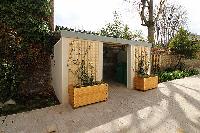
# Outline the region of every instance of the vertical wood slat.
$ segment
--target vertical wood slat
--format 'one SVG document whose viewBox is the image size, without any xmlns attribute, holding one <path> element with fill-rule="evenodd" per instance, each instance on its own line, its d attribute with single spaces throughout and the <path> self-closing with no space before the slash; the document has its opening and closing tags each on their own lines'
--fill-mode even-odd
<svg viewBox="0 0 200 133">
<path fill-rule="evenodd" d="M 139 64 L 141 59 L 143 58 L 144 60 L 144 67 L 146 68 L 148 65 L 148 74 L 150 74 L 151 62 L 151 54 L 150 52 L 151 48 L 140 46 L 135 46 L 134 49 L 134 54 L 135 60 L 133 61 L 134 65 L 132 66 L 134 66 L 134 70 L 137 75 L 137 71 L 139 70 L 138 65 Z M 153 56 L 152 58 L 154 58 Z"/>
<path fill-rule="evenodd" d="M 99 60 L 95 58 L 99 58 L 98 53 L 99 55 L 99 43 L 97 42 L 90 41 L 86 40 L 74 39 L 71 43 L 68 51 L 70 59 L 68 60 L 69 68 L 69 84 L 71 84 L 75 85 L 79 83 L 80 83 L 80 79 L 78 79 L 77 71 L 79 68 L 82 61 L 83 60 L 85 60 L 85 66 L 87 70 L 85 71 L 89 74 L 93 74 L 95 80 L 96 78 L 97 80 L 98 72 L 97 73 L 98 67 L 97 69 Z M 90 67 L 92 64 L 93 68 Z M 77 61 L 77 63 L 73 63 L 76 61 Z M 75 51 L 72 51 L 73 50 Z"/>
</svg>

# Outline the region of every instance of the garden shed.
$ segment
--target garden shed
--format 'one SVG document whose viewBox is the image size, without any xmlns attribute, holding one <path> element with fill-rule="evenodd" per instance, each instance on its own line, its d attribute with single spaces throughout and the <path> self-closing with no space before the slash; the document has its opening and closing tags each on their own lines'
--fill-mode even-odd
<svg viewBox="0 0 200 133">
<path fill-rule="evenodd" d="M 63 104 L 67 104 L 69 96 L 68 93 L 68 88 L 71 86 L 78 85 L 82 82 L 87 82 L 90 78 L 97 82 L 104 80 L 108 81 L 114 79 L 124 84 L 126 84 L 127 88 L 132 89 L 134 85 L 133 80 L 137 66 L 137 62 L 135 58 L 139 55 L 144 51 L 147 51 L 148 57 L 149 58 L 144 60 L 150 60 L 150 50 L 152 45 L 150 43 L 123 39 L 117 38 L 108 37 L 97 35 L 83 33 L 63 30 L 61 33 L 61 37 L 59 41 L 54 45 L 54 50 L 51 63 L 52 73 L 52 84 L 56 95 L 59 101 Z M 83 78 L 87 78 L 87 81 L 79 80 Z"/>
</svg>

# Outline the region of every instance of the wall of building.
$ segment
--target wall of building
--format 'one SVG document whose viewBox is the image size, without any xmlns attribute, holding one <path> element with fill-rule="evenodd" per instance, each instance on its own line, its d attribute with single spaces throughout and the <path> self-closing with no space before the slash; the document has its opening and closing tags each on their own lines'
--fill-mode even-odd
<svg viewBox="0 0 200 133">
<path fill-rule="evenodd" d="M 89 73 L 93 73 L 96 77 L 96 81 L 101 81 L 102 79 L 103 65 L 103 43 L 95 41 L 90 41 L 78 39 L 70 38 L 66 38 L 62 37 L 54 46 L 54 55 L 51 61 L 51 62 L 52 84 L 56 95 L 61 104 L 68 104 L 68 87 L 76 85 L 77 81 L 77 77 L 73 75 L 75 74 L 80 64 L 79 65 L 73 64 L 74 60 L 78 60 L 80 63 L 82 59 L 83 61 L 83 54 L 78 54 L 80 53 L 84 53 L 85 49 L 86 51 L 86 46 L 90 46 L 91 48 L 88 52 L 88 60 L 86 60 L 86 64 L 92 64 L 95 69 L 96 70 Z M 73 42 L 77 42 L 76 43 L 73 47 L 75 48 L 70 47 Z M 70 54 L 72 50 L 75 50 L 75 53 Z M 79 48 L 77 47 L 80 46 Z"/>
<path fill-rule="evenodd" d="M 132 45 L 128 45 L 127 50 L 127 88 L 132 89 L 134 88 L 134 81 L 133 80 L 135 73 L 133 70 L 133 69 L 135 65 L 133 62 L 134 62 L 134 46 Z"/>
<path fill-rule="evenodd" d="M 62 102 L 62 89 L 61 91 L 62 85 L 62 40 L 60 39 L 54 46 L 54 54 L 51 61 L 51 65 L 52 81 L 52 85 L 54 89 L 56 95 L 59 101 Z"/>
<path fill-rule="evenodd" d="M 81 64 L 84 63 L 83 68 L 84 66 L 86 70 L 85 72 L 90 76 L 92 75 L 94 79 L 94 81 L 101 81 L 102 79 L 102 75 L 103 49 L 103 43 L 95 41 L 85 40 L 78 39 L 74 39 L 69 42 L 68 57 L 68 63 L 69 81 L 69 85 L 71 85 L 75 86 L 80 84 L 81 82 L 79 77 L 81 72 L 83 69 L 82 67 L 81 69 Z M 84 61 L 84 62 L 81 61 L 85 60 Z"/>
<path fill-rule="evenodd" d="M 68 87 L 77 85 L 79 79 L 77 77 L 77 71 L 80 67 L 80 62 L 82 62 L 82 60 L 85 60 L 85 66 L 87 67 L 92 66 L 93 69 L 88 71 L 89 74 L 93 74 L 96 81 L 100 81 L 102 80 L 103 70 L 103 42 L 93 41 L 74 38 L 65 38 L 63 37 L 55 44 L 54 49 L 54 55 L 52 61 L 51 59 L 52 72 L 52 82 L 55 93 L 61 104 L 68 104 Z M 136 56 L 135 55 L 138 48 L 140 53 L 144 50 L 147 50 L 147 54 L 150 55 L 150 47 L 142 47 L 131 45 L 127 45 L 127 52 L 126 50 L 127 58 L 127 87 L 131 89 L 133 89 L 134 85 L 134 81 L 133 80 L 136 72 L 137 66 Z M 149 58 L 145 60 L 147 61 Z M 89 49 L 87 48 L 90 47 Z M 88 54 L 83 54 L 86 53 Z M 83 57 L 86 56 L 88 57 Z"/>
</svg>

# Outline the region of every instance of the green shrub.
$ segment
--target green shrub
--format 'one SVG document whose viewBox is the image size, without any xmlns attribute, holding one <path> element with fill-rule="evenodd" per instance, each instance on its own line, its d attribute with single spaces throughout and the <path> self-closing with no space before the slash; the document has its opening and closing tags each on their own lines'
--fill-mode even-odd
<svg viewBox="0 0 200 133">
<path fill-rule="evenodd" d="M 17 36 L 16 32 L 15 32 L 11 29 L 7 27 L 6 26 L 5 24 L 1 23 L 0 24 L 0 102 L 4 102 L 10 98 L 13 98 L 17 96 L 19 83 L 21 79 L 20 71 L 21 73 L 21 71 L 18 64 L 17 63 L 17 55 L 18 57 L 20 43 L 19 42 L 20 39 Z"/>
<path fill-rule="evenodd" d="M 43 58 L 42 53 L 51 54 L 53 46 L 57 40 L 58 34 L 50 31 L 49 19 L 51 12 L 49 0 L 30 0 L 22 1 L 24 0 L 7 1 L 3 0 L 0 5 L 0 66 L 0 102 L 4 102 L 10 98 L 14 99 L 22 89 L 26 88 L 22 85 L 28 82 L 30 76 L 32 76 L 34 71 L 37 67 L 39 58 Z"/>
<path fill-rule="evenodd" d="M 20 75 L 18 71 L 16 69 L 15 65 L 11 64 L 2 64 L 1 62 L 0 67 L 0 100 L 1 102 L 5 102 L 5 101 L 10 99 L 10 98 L 14 99 L 18 96 L 18 92 L 19 92 L 18 88 L 20 81 L 21 76 Z"/>
<path fill-rule="evenodd" d="M 164 71 L 158 73 L 159 78 L 159 82 L 163 82 L 172 80 L 177 79 L 178 79 L 186 77 L 195 75 L 199 74 L 198 70 L 193 69 L 189 70 L 181 70 L 183 71 L 179 70 L 168 69 Z"/>
<path fill-rule="evenodd" d="M 178 55 L 179 57 L 178 61 L 175 67 L 176 68 L 181 69 L 183 67 L 181 63 L 182 58 L 192 59 L 196 57 L 196 53 L 198 52 L 200 48 L 200 44 L 196 41 L 194 41 L 198 39 L 196 37 L 191 35 L 188 31 L 183 28 L 180 28 L 178 32 L 174 38 L 172 38 L 169 44 L 169 46 L 171 50 L 174 54 Z"/>
</svg>

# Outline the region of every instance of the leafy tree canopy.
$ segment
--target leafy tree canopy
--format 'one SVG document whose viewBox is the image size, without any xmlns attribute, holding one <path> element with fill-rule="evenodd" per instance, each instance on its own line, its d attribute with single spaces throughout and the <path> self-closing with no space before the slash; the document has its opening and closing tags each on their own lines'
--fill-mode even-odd
<svg viewBox="0 0 200 133">
<path fill-rule="evenodd" d="M 100 35 L 105 36 L 117 38 L 121 38 L 131 40 L 135 40 L 144 41 L 144 38 L 142 36 L 142 32 L 140 31 L 131 31 L 127 24 L 125 24 L 121 21 L 119 16 L 115 10 L 114 14 L 114 18 L 113 23 L 109 23 L 104 26 L 106 27 L 103 27 L 100 31 Z"/>
<path fill-rule="evenodd" d="M 33 43 L 39 43 L 44 45 L 47 44 L 48 38 L 48 34 L 50 30 L 49 23 L 50 13 L 51 13 L 49 0 L 2 0 L 0 6 L 0 21 L 15 30 L 19 36 L 21 36 L 23 42 L 35 44 Z"/>
<path fill-rule="evenodd" d="M 199 49 L 199 43 L 197 43 L 196 38 L 196 37 L 191 35 L 188 31 L 183 28 L 180 28 L 180 29 L 176 35 L 170 42 L 169 46 L 174 53 L 186 58 L 194 58 L 196 54 L 196 53 Z"/>
</svg>

